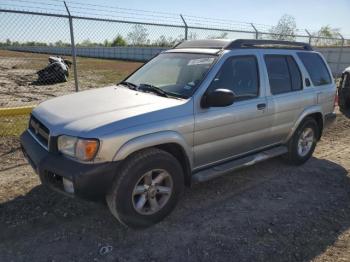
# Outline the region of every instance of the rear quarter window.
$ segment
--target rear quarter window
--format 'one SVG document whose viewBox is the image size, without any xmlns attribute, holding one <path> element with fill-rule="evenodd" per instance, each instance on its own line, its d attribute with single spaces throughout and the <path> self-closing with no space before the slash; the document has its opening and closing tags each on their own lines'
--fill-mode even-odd
<svg viewBox="0 0 350 262">
<path fill-rule="evenodd" d="M 314 86 L 319 86 L 328 84 L 332 83 L 331 76 L 327 68 L 325 63 L 319 54 L 315 53 L 299 52 L 298 55 L 309 74 L 311 78 L 312 82 Z"/>
</svg>

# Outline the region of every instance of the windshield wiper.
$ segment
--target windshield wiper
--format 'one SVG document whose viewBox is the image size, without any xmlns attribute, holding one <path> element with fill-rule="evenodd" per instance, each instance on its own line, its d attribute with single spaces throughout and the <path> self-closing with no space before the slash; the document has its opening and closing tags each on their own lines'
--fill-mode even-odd
<svg viewBox="0 0 350 262">
<path fill-rule="evenodd" d="M 148 92 L 146 91 L 152 92 L 164 97 L 168 97 L 168 96 L 167 92 L 166 92 L 160 88 L 157 87 L 149 84 L 140 84 L 137 88 L 137 90 L 145 91 Z"/>
<path fill-rule="evenodd" d="M 181 95 L 176 93 L 168 92 L 165 91 L 160 88 L 157 87 L 150 84 L 145 84 L 143 83 L 138 86 L 135 84 L 127 81 L 123 81 L 117 84 L 122 85 L 129 87 L 128 88 L 130 89 L 138 91 L 138 90 L 143 91 L 156 93 L 158 95 L 165 97 L 173 97 L 182 99 L 186 99 L 187 97 Z"/>
<path fill-rule="evenodd" d="M 126 86 L 131 89 L 136 90 L 138 89 L 136 88 L 138 88 L 136 84 L 126 81 L 123 81 L 119 83 L 119 85 L 123 85 Z"/>
</svg>

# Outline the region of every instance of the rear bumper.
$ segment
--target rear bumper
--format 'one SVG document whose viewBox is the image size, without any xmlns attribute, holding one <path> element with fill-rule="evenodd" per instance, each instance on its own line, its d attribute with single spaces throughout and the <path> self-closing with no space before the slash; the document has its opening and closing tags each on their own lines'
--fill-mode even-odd
<svg viewBox="0 0 350 262">
<path fill-rule="evenodd" d="M 87 199 L 96 200 L 104 197 L 112 184 L 115 176 L 117 173 L 119 162 L 95 163 L 81 163 L 65 157 L 58 153 L 49 152 L 40 145 L 35 140 L 27 130 L 20 137 L 22 151 L 30 164 L 39 176 L 42 184 L 46 185 L 52 189 L 70 196 L 76 196 Z M 63 182 L 63 178 L 73 183 L 74 189 L 74 194 L 65 192 Z"/>
<path fill-rule="evenodd" d="M 336 118 L 336 113 L 334 112 L 330 113 L 329 113 L 325 115 L 324 120 L 324 128 L 327 128 L 335 122 Z"/>
</svg>

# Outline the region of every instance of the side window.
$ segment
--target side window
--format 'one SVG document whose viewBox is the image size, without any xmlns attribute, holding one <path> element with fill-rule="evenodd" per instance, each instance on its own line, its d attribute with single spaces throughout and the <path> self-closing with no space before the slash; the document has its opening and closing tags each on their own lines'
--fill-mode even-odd
<svg viewBox="0 0 350 262">
<path fill-rule="evenodd" d="M 287 56 L 287 60 L 290 73 L 291 77 L 292 85 L 292 90 L 294 91 L 303 89 L 302 88 L 302 79 L 301 74 L 299 68 L 297 64 L 292 56 Z"/>
<path fill-rule="evenodd" d="M 332 82 L 330 74 L 323 60 L 320 56 L 320 55 L 316 53 L 304 52 L 299 52 L 298 55 L 304 65 L 310 76 L 313 84 L 315 86 L 319 86 L 329 84 Z"/>
<path fill-rule="evenodd" d="M 267 68 L 268 73 L 271 92 L 273 94 L 280 94 L 303 89 L 302 88 L 302 79 L 300 71 L 297 64 L 292 56 L 274 55 L 265 55 L 265 61 Z"/>
<path fill-rule="evenodd" d="M 219 71 L 209 88 L 209 90 L 214 90 L 220 88 L 224 89 L 228 89 L 234 92 L 235 96 L 241 99 L 241 100 L 246 99 L 257 97 L 259 93 L 259 77 L 258 66 L 257 61 L 255 56 L 236 56 L 227 59 Z"/>
<path fill-rule="evenodd" d="M 267 68 L 268 73 L 271 92 L 273 94 L 279 94 L 289 92 L 292 90 L 292 85 L 288 67 L 287 61 L 284 56 L 272 55 L 268 55 L 266 56 L 265 57 L 265 61 Z"/>
</svg>

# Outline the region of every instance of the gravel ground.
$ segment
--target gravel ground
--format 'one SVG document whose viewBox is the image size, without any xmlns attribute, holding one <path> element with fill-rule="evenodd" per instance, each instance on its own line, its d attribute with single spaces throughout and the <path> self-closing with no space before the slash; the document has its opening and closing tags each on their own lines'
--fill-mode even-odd
<svg viewBox="0 0 350 262">
<path fill-rule="evenodd" d="M 350 162 L 350 138 L 349 134 L 350 120 L 339 114 L 336 124 L 326 132 L 317 147 L 313 158 L 304 165 L 299 167 L 289 166 L 280 159 L 273 159 L 224 177 L 187 189 L 178 206 L 170 216 L 160 223 L 144 230 L 133 230 L 122 227 L 109 213 L 104 203 L 92 203 L 66 197 L 48 190 L 39 184 L 39 180 L 26 163 L 17 147 L 16 139 L 1 139 L 0 149 L 0 261 L 252 261 L 350 261 L 350 180 L 349 176 Z M 107 247 L 107 254 L 100 253 L 102 247 Z"/>
</svg>

